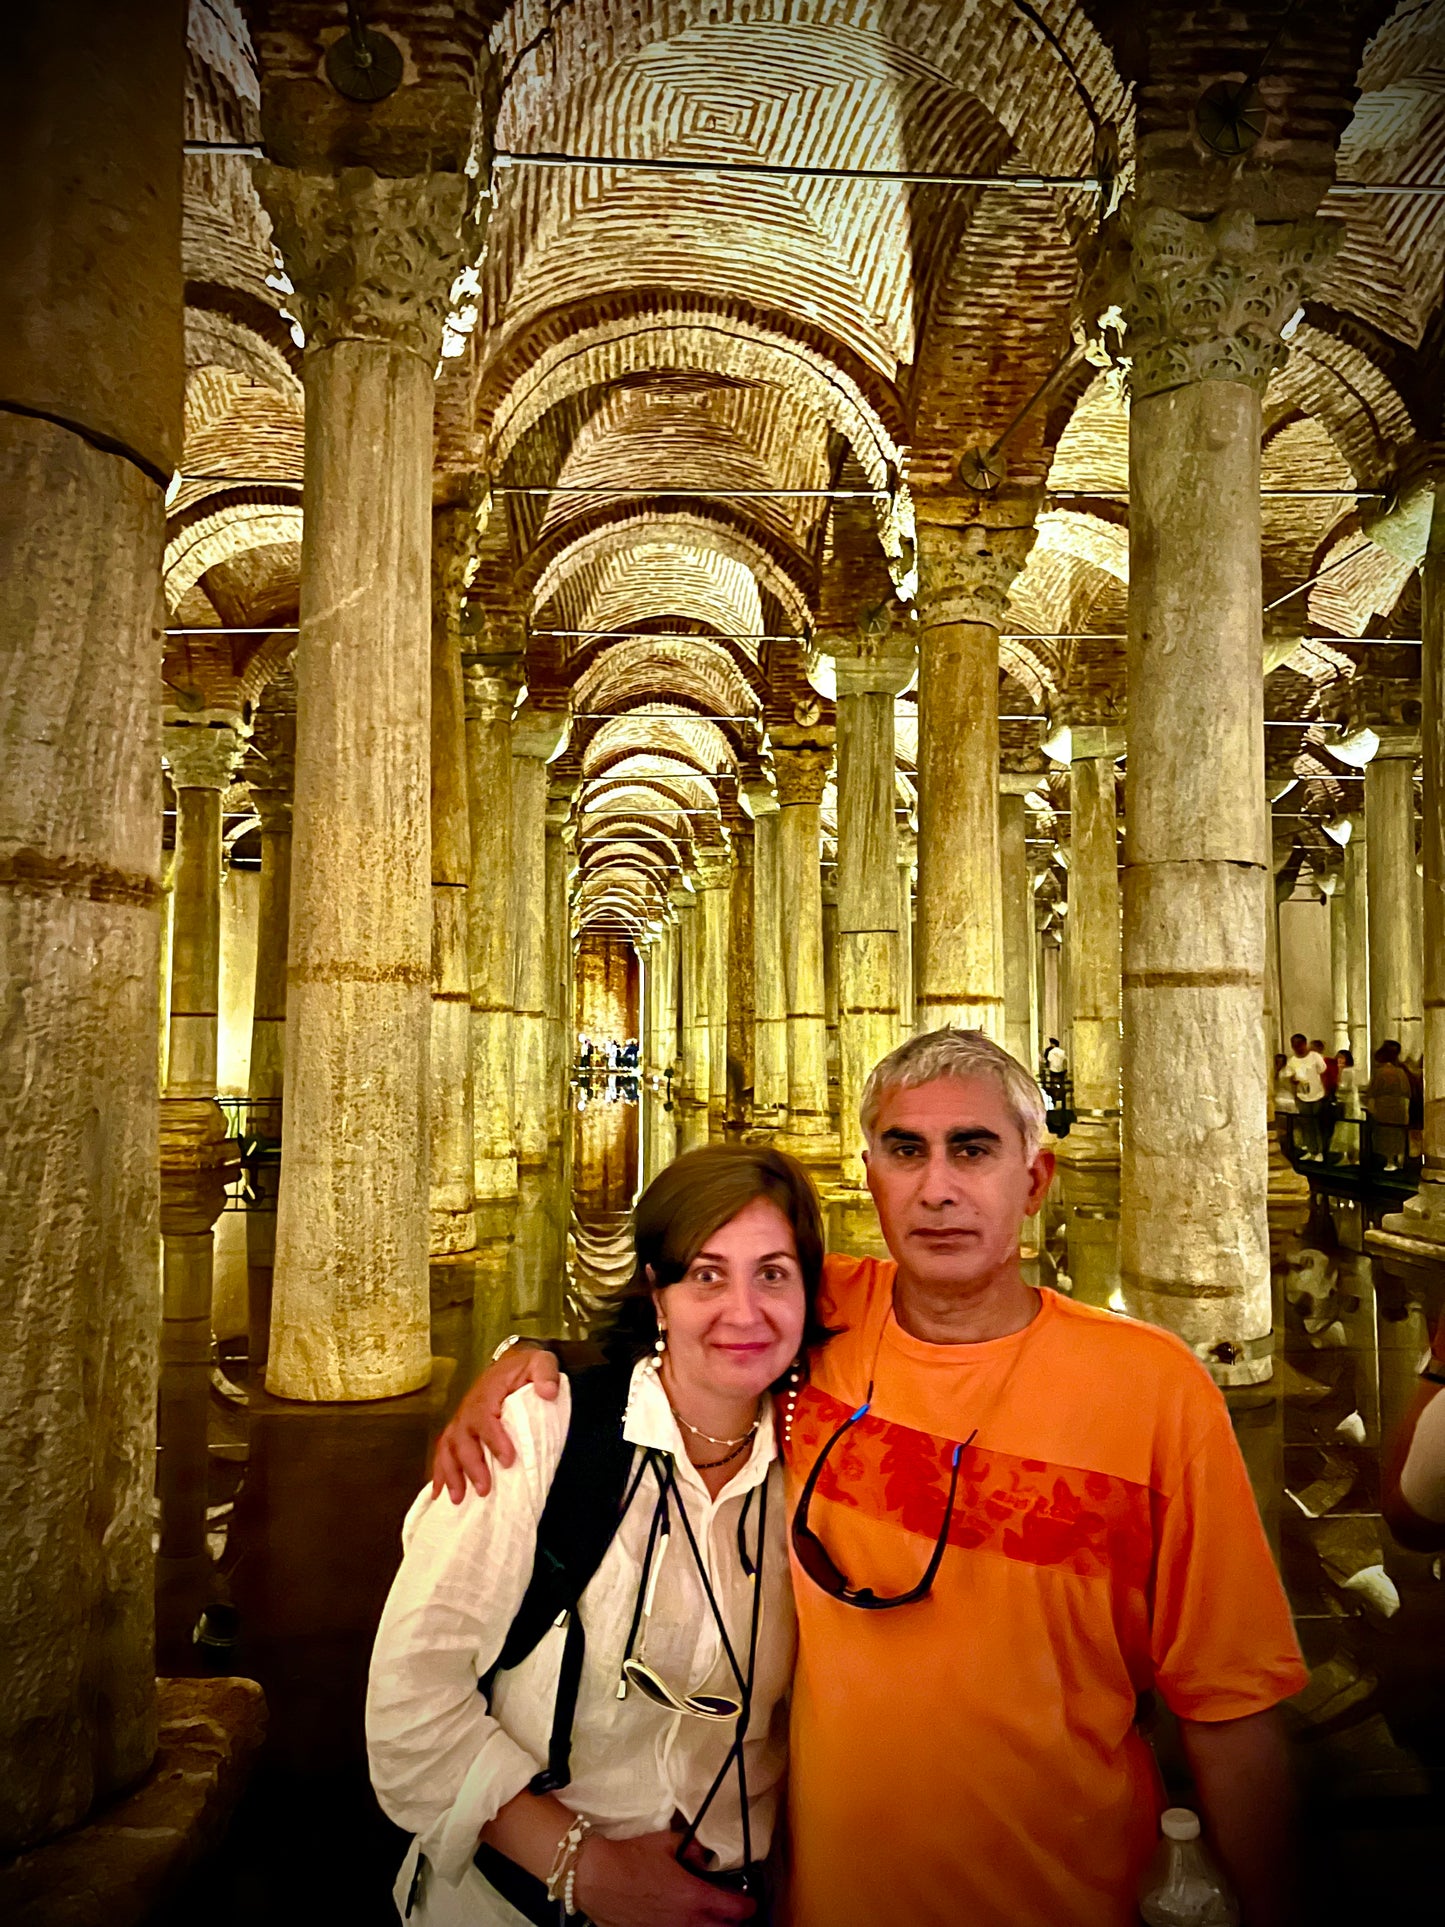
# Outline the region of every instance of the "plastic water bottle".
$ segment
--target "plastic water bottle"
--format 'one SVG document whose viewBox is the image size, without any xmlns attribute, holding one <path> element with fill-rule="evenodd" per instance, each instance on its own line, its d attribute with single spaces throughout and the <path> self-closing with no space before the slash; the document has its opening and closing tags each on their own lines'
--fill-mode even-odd
<svg viewBox="0 0 1445 1927">
<path fill-rule="evenodd" d="M 1140 1913 L 1147 1927 L 1238 1927 L 1240 1917 L 1237 1905 L 1201 1839 L 1199 1818 L 1188 1808 L 1169 1808 L 1161 1816 L 1161 1841 L 1141 1887 Z"/>
</svg>

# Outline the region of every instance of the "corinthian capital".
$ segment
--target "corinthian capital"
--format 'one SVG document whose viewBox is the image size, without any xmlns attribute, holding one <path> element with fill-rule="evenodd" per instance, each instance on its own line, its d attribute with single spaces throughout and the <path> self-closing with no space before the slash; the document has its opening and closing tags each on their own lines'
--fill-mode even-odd
<svg viewBox="0 0 1445 1927">
<path fill-rule="evenodd" d="M 837 697 L 872 694 L 897 695 L 907 688 L 917 670 L 916 641 L 894 607 L 886 605 L 865 611 L 853 626 L 821 630 L 816 637 L 816 655 L 831 660 Z"/>
<path fill-rule="evenodd" d="M 1339 246 L 1342 228 L 1314 217 L 1264 224 L 1244 209 L 1230 209 L 1210 219 L 1191 218 L 1164 206 L 1126 208 L 1112 234 L 1101 238 L 1085 271 L 1083 333 L 1094 337 L 1091 359 L 1123 366 L 1132 398 L 1141 399 L 1169 389 L 1210 380 L 1241 382 L 1261 392 L 1289 354 L 1282 332 Z"/>
<path fill-rule="evenodd" d="M 312 350 L 349 339 L 396 344 L 432 363 L 437 359 L 453 283 L 466 259 L 463 231 L 469 220 L 470 182 L 455 172 L 384 177 L 365 167 L 350 167 L 333 174 L 311 173 L 262 162 L 254 169 L 254 178 L 294 289 L 287 298 Z"/>
<path fill-rule="evenodd" d="M 925 629 L 960 623 L 979 624 L 1002 629 L 1008 594 L 1035 541 L 1033 526 L 988 527 L 978 523 L 957 527 L 940 524 L 920 524 L 918 531 L 920 584 L 919 591 L 920 622 Z"/>
<path fill-rule="evenodd" d="M 243 748 L 243 738 L 239 728 L 167 722 L 163 731 L 163 753 L 175 788 L 212 789 L 223 793 L 232 783 Z"/>
<path fill-rule="evenodd" d="M 833 754 L 832 743 L 808 742 L 792 745 L 780 744 L 777 732 L 772 733 L 777 796 L 780 807 L 795 805 L 816 805 L 820 803 L 832 768 Z"/>
<path fill-rule="evenodd" d="M 524 677 L 524 659 L 520 652 L 506 654 L 469 656 L 463 659 L 464 712 L 466 720 L 480 723 L 511 722 Z"/>
</svg>

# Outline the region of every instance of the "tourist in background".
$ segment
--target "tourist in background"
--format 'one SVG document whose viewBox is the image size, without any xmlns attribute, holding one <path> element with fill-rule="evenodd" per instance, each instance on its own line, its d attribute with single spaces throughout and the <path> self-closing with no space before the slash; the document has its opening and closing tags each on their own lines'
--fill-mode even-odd
<svg viewBox="0 0 1445 1927">
<path fill-rule="evenodd" d="M 1281 1153 L 1288 1156 L 1292 1148 L 1292 1132 L 1297 1113 L 1295 1085 L 1289 1071 L 1289 1059 L 1284 1052 L 1274 1054 L 1273 1067 L 1273 1103 L 1274 1121 Z"/>
<path fill-rule="evenodd" d="M 1310 1047 L 1303 1032 L 1291 1036 L 1291 1054 L 1286 1068 L 1294 1086 L 1298 1113 L 1297 1140 L 1302 1161 L 1320 1161 L 1324 1155 L 1320 1128 L 1320 1117 L 1326 1094 L 1324 1079 L 1325 1063 L 1323 1054 Z"/>
<path fill-rule="evenodd" d="M 1339 1117 L 1345 1128 L 1340 1134 L 1339 1158 L 1342 1162 L 1354 1164 L 1359 1162 L 1360 1133 L 1363 1116 L 1360 1092 L 1352 1053 L 1346 1048 L 1336 1053 L 1336 1098 L 1339 1108 Z"/>
<path fill-rule="evenodd" d="M 1373 1122 L 1372 1143 L 1386 1173 L 1400 1170 L 1407 1157 L 1411 1090 L 1409 1075 L 1400 1060 L 1401 1046 L 1397 1040 L 1387 1038 L 1374 1053 L 1374 1071 L 1363 1095 L 1363 1103 Z"/>
</svg>

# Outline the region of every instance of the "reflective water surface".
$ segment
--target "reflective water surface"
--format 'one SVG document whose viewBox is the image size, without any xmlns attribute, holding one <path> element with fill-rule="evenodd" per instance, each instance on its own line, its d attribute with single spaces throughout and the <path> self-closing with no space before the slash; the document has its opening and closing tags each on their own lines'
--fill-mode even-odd
<svg viewBox="0 0 1445 1927">
<path fill-rule="evenodd" d="M 248 1384 L 243 1355 L 224 1360 L 247 1405 L 215 1389 L 208 1348 L 188 1324 L 165 1330 L 157 1491 L 159 1665 L 164 1672 L 245 1672 L 265 1685 L 272 1724 L 262 1762 L 225 1846 L 164 1917 L 171 1923 L 391 1922 L 390 1881 L 404 1842 L 374 1806 L 366 1781 L 360 1709 L 372 1632 L 399 1555 L 399 1523 L 424 1477 L 431 1439 L 476 1367 L 508 1333 L 581 1336 L 629 1277 L 628 1207 L 639 1186 L 697 1135 L 698 1125 L 625 1078 L 599 1079 L 578 1093 L 571 1142 L 551 1169 L 524 1173 L 517 1202 L 483 1210 L 478 1252 L 433 1266 L 434 1351 L 441 1363 L 431 1392 L 377 1406 L 310 1408 L 267 1399 Z M 1445 1271 L 1362 1254 L 1358 1208 L 1312 1214 L 1287 1182 L 1272 1209 L 1278 1365 L 1270 1385 L 1229 1396 L 1235 1424 L 1313 1672 L 1309 1688 L 1289 1709 L 1305 1809 L 1310 1923 L 1421 1923 L 1439 1920 L 1445 1825 L 1445 1598 L 1439 1562 L 1395 1548 L 1379 1517 L 1380 1449 L 1414 1394 L 1416 1363 L 1445 1300 Z M 1119 1308 L 1117 1174 L 1060 1171 L 1027 1266 L 1033 1280 L 1099 1306 Z M 831 1248 L 883 1252 L 868 1200 L 841 1198 L 824 1175 Z M 1172 1785 L 1183 1770 L 1166 1724 L 1157 1743 Z"/>
</svg>

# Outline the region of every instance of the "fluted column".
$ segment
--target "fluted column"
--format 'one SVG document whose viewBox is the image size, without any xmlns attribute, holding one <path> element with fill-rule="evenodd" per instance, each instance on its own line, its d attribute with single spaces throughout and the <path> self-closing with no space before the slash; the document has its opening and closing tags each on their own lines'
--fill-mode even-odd
<svg viewBox="0 0 1445 1927">
<path fill-rule="evenodd" d="M 1367 825 L 1370 1030 L 1372 1050 L 1390 1038 L 1400 1042 L 1402 1059 L 1418 1064 L 1423 1049 L 1422 966 L 1414 908 L 1419 886 L 1416 868 L 1414 767 L 1420 752 L 1420 732 L 1414 728 L 1383 725 L 1378 725 L 1379 748 L 1365 768 L 1365 813 Z"/>
<path fill-rule="evenodd" d="M 463 655 L 463 674 L 471 848 L 469 903 L 477 906 L 468 919 L 474 1134 L 474 1182 L 477 1199 L 507 1199 L 517 1195 L 517 1160 L 513 1102 L 515 1071 L 514 1004 L 513 813 L 512 717 L 522 679 L 522 634 L 499 638 L 500 647 Z"/>
<path fill-rule="evenodd" d="M 837 1136 L 831 1131 L 828 1098 L 826 1017 L 824 976 L 820 806 L 832 759 L 832 744 L 818 735 L 795 744 L 780 743 L 775 731 L 773 746 L 779 804 L 778 889 L 781 916 L 785 919 L 783 954 L 787 1022 L 788 1082 L 786 1123 L 778 1138 L 779 1145 L 806 1160 L 827 1161 L 836 1155 Z"/>
<path fill-rule="evenodd" d="M 547 806 L 547 763 L 564 747 L 570 723 L 565 711 L 536 709 L 529 700 L 512 725 L 512 859 L 511 882 L 515 942 L 513 986 L 515 1060 L 513 1114 L 519 1167 L 535 1167 L 546 1163 L 556 1121 L 556 1104 L 549 1105 L 549 1006 L 554 1000 L 547 920 L 546 820 Z"/>
<path fill-rule="evenodd" d="M 999 733 L 998 714 L 999 642 L 1009 588 L 1033 545 L 1035 500 L 1021 496 L 991 498 L 982 521 L 959 527 L 927 521 L 919 503 L 919 839 L 914 1022 L 921 1031 L 950 1023 L 983 1030 L 1001 1042 L 1004 1028 L 1003 940 L 998 807 Z"/>
<path fill-rule="evenodd" d="M 727 1044 L 729 951 L 733 865 L 729 848 L 703 847 L 695 850 L 698 891 L 696 916 L 700 954 L 698 961 L 700 1002 L 699 1007 L 700 1027 L 706 1032 L 706 1098 L 711 1134 L 720 1134 L 727 1114 Z"/>
<path fill-rule="evenodd" d="M 1428 533 L 1422 567 L 1421 739 L 1423 788 L 1422 857 L 1424 1125 L 1420 1190 L 1400 1214 L 1386 1216 L 1383 1228 L 1445 1247 L 1445 483 L 1436 482 L 1430 492 Z"/>
<path fill-rule="evenodd" d="M 1089 288 L 1090 313 L 1122 314 L 1130 387 L 1129 763 L 1123 954 L 1124 1009 L 1121 1281 L 1128 1310 L 1176 1330 L 1225 1384 L 1260 1382 L 1272 1372 L 1262 980 L 1267 859 L 1260 802 L 1263 776 L 1260 484 L 1261 392 L 1288 352 L 1279 334 L 1304 297 L 1307 269 L 1329 252 L 1320 222 L 1262 224 L 1240 210 L 1198 221 L 1146 199 L 1128 210 L 1129 259 Z"/>
<path fill-rule="evenodd" d="M 283 1110 L 295 737 L 294 681 L 289 666 L 264 691 L 243 771 L 261 825 L 261 864 L 257 930 L 257 954 L 248 1085 L 250 1135 L 261 1147 L 251 1170 L 256 1195 L 246 1215 L 248 1323 L 248 1364 L 255 1383 L 269 1355 Z"/>
<path fill-rule="evenodd" d="M 1027 858 L 1027 810 L 1024 798 L 1041 780 L 1036 774 L 1007 772 L 1000 775 L 1000 849 L 1004 954 L 1004 1047 L 1032 1073 L 1031 1018 L 1032 955 L 1036 945 L 1033 914 L 1033 896 Z"/>
<path fill-rule="evenodd" d="M 253 172 L 295 291 L 287 298 L 306 336 L 305 518 L 297 673 L 298 724 L 285 1110 L 288 1142 L 281 1173 L 269 1391 L 304 1400 L 366 1400 L 414 1391 L 430 1379 L 428 1063 L 431 1016 L 430 683 L 430 528 L 433 380 L 449 288 L 460 265 L 469 184 L 461 173 L 384 177 L 358 166 L 330 175 L 261 163 Z"/>
<path fill-rule="evenodd" d="M 823 638 L 833 662 L 836 690 L 838 837 L 836 874 L 837 930 L 836 970 L 839 1038 L 839 1145 L 844 1181 L 862 1186 L 864 1141 L 858 1117 L 864 1082 L 873 1065 L 894 1046 L 900 1033 L 899 962 L 899 889 L 895 813 L 896 767 L 894 701 L 913 679 L 917 656 L 911 637 L 888 622 L 875 620 L 852 632 Z"/>
<path fill-rule="evenodd" d="M 753 1117 L 757 1129 L 776 1132 L 785 1120 L 787 1103 L 787 997 L 784 976 L 783 931 L 779 873 L 779 809 L 776 795 L 771 785 L 759 783 L 746 788 L 745 797 L 755 825 L 754 883 L 754 1014 Z"/>
<path fill-rule="evenodd" d="M 431 587 L 431 1014 L 429 1048 L 430 1132 L 429 1254 L 436 1256 L 470 1250 L 476 1245 L 473 1078 L 468 933 L 471 861 L 466 732 L 461 650 L 461 602 L 477 539 L 477 510 L 470 502 L 435 509 L 432 520 Z"/>
<path fill-rule="evenodd" d="M 186 57 L 183 7 L 76 0 L 73 5 L 13 8 L 6 17 L 6 246 L 0 252 L 0 354 L 6 406 L 0 412 L 0 927 L 4 1020 L 0 1028 L 0 1441 L 0 1855 L 23 1849 L 82 1820 L 89 1809 L 145 1774 L 155 1747 L 152 1525 L 159 1238 L 156 1169 L 161 744 L 158 702 L 166 482 L 182 457 L 181 182 Z"/>
</svg>

